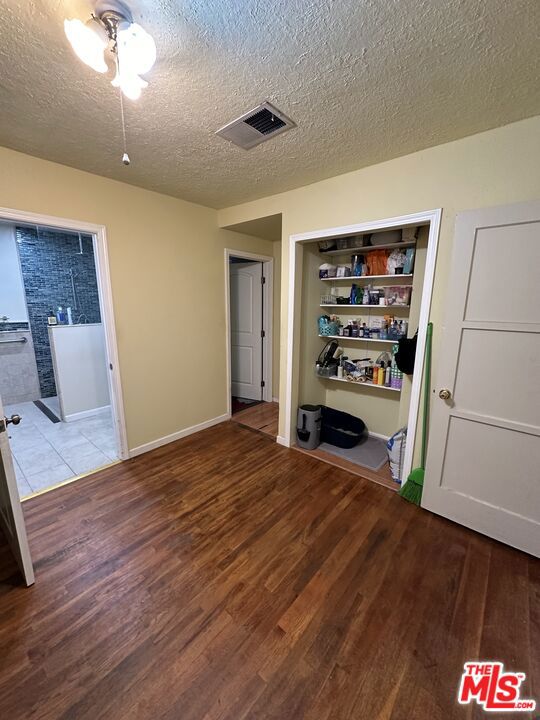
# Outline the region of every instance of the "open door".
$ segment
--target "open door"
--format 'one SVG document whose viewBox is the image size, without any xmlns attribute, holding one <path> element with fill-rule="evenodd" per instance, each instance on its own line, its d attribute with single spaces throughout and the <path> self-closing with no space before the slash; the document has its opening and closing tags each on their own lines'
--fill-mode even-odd
<svg viewBox="0 0 540 720">
<path fill-rule="evenodd" d="M 21 503 L 18 490 L 9 443 L 8 428 L 10 423 L 19 421 L 18 416 L 10 418 L 5 418 L 1 398 L 0 399 L 0 523 L 13 552 L 22 574 L 25 583 L 28 587 L 34 583 L 34 573 L 29 549 Z"/>
<path fill-rule="evenodd" d="M 448 293 L 449 300 L 438 370 L 437 395 L 433 410 L 422 504 L 427 509 L 540 558 L 540 287 L 537 270 L 540 265 L 540 202 L 523 204 L 464 212 L 457 218 L 452 272 Z"/>
<path fill-rule="evenodd" d="M 230 313 L 231 335 L 231 389 L 233 396 L 256 400 L 263 400 L 263 303 L 262 270 L 263 266 L 260 261 L 230 264 Z"/>
</svg>

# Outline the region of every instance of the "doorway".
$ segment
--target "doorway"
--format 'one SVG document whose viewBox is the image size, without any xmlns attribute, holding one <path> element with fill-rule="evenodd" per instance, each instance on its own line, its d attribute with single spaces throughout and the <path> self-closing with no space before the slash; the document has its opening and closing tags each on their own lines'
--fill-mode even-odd
<svg viewBox="0 0 540 720">
<path fill-rule="evenodd" d="M 426 340 L 441 212 L 436 210 L 356 225 L 327 229 L 291 236 L 289 247 L 289 298 L 287 375 L 284 436 L 277 439 L 281 445 L 295 446 L 321 459 L 396 490 L 407 478 L 412 467 L 417 425 Z M 296 437 L 303 406 L 320 414 L 316 423 L 326 429 L 319 438 L 316 430 L 312 433 L 314 444 Z M 397 356 L 400 339 L 405 344 L 411 341 L 416 348 L 415 372 L 405 369 Z M 389 439 L 391 453 L 386 449 Z"/>
<path fill-rule="evenodd" d="M 251 422 L 253 417 L 258 417 L 262 411 L 266 419 L 269 407 L 259 407 L 272 404 L 272 343 L 273 285 L 273 258 L 227 249 L 225 253 L 227 338 L 229 348 L 227 373 L 228 377 L 228 410 L 233 419 Z"/>
<path fill-rule="evenodd" d="M 24 500 L 127 457 L 123 416 L 120 404 L 114 334 L 110 296 L 103 290 L 108 286 L 104 232 L 88 232 L 89 228 L 50 218 L 35 218 L 35 222 L 28 222 L 28 216 L 1 212 L 0 217 L 0 351 L 0 399 L 6 419 L 12 468 L 15 473 L 19 497 Z"/>
</svg>

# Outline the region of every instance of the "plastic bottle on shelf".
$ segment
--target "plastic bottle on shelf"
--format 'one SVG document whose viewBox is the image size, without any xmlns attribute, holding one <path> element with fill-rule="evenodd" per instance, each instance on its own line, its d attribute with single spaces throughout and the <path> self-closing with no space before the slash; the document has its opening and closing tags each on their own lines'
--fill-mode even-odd
<svg viewBox="0 0 540 720">
<path fill-rule="evenodd" d="M 373 375 L 372 382 L 375 386 L 376 385 L 378 384 L 378 380 L 379 368 L 376 364 L 373 368 Z"/>
<path fill-rule="evenodd" d="M 363 293 L 362 302 L 363 305 L 369 305 L 369 287 L 371 286 L 366 286 L 364 289 Z"/>
</svg>

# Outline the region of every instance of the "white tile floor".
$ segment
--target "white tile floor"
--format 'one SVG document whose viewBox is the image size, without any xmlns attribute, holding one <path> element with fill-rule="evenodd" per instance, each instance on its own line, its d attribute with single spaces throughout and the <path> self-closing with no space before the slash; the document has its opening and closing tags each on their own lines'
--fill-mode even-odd
<svg viewBox="0 0 540 720">
<path fill-rule="evenodd" d="M 91 417 L 66 423 L 64 422 L 54 423 L 37 407 L 31 402 L 24 402 L 3 407 L 6 415 L 19 414 L 23 418 L 19 426 L 9 425 L 10 442 L 20 496 L 25 497 L 35 492 L 108 464 L 117 459 L 118 456 L 111 413 L 107 411 Z M 42 401 L 59 416 L 58 398 L 50 398 Z"/>
</svg>

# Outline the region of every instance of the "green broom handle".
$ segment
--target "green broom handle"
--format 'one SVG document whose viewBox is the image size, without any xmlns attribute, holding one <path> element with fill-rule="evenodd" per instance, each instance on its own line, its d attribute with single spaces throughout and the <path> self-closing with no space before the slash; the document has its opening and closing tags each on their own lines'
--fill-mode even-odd
<svg viewBox="0 0 540 720">
<path fill-rule="evenodd" d="M 431 377 L 431 365 L 432 335 L 433 325 L 430 321 L 427 326 L 426 341 L 425 367 L 424 372 L 425 381 L 424 386 L 423 421 L 421 455 L 421 466 L 425 471 L 427 446 L 428 420 L 429 416 L 430 393 Z"/>
</svg>

